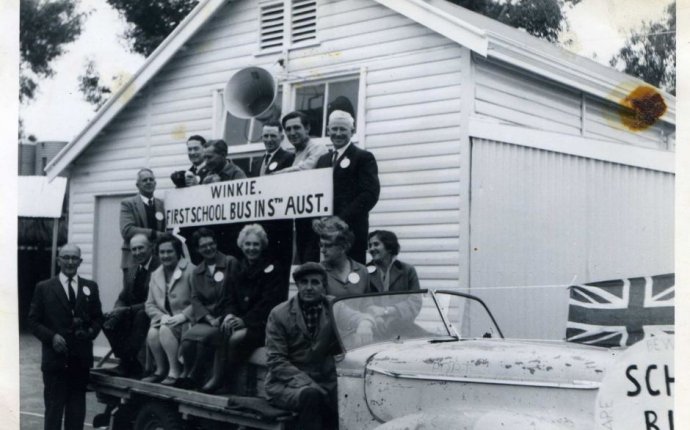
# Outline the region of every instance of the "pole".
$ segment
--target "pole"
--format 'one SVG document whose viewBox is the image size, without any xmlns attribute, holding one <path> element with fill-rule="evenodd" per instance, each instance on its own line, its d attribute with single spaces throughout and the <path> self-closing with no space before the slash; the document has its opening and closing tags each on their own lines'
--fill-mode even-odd
<svg viewBox="0 0 690 430">
<path fill-rule="evenodd" d="M 56 262 L 57 251 L 58 233 L 59 218 L 54 218 L 53 229 L 52 243 L 51 254 L 51 278 L 55 276 Z"/>
</svg>

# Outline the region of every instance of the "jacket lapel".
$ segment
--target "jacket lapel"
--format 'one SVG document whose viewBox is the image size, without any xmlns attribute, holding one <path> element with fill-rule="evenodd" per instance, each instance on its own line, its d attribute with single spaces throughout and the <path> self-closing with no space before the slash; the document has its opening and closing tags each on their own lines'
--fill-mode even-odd
<svg viewBox="0 0 690 430">
<path fill-rule="evenodd" d="M 389 291 L 392 291 L 396 281 L 400 278 L 403 272 L 400 264 L 397 260 L 395 261 L 394 261 L 391 267 L 389 275 Z"/>
<path fill-rule="evenodd" d="M 311 337 L 304 321 L 300 306 L 299 305 L 299 300 L 295 295 L 294 301 L 290 307 L 290 312 L 295 320 L 298 328 L 303 334 L 305 337 L 309 338 Z"/>
<path fill-rule="evenodd" d="M 136 196 L 135 197 L 135 205 L 140 221 L 145 228 L 151 228 L 148 224 L 148 220 L 146 214 L 146 210 L 143 202 L 140 196 L 138 195 Z"/>
<path fill-rule="evenodd" d="M 178 262 L 178 263 L 177 267 L 175 271 L 179 270 L 182 274 L 187 266 L 187 260 L 183 258 L 181 258 Z M 168 292 L 170 292 L 179 284 L 182 279 L 182 276 L 179 277 L 181 278 L 175 279 L 174 278 L 171 286 Z"/>
<path fill-rule="evenodd" d="M 155 214 L 161 213 L 163 215 L 163 219 L 161 220 L 156 219 L 156 230 L 160 231 L 164 230 L 164 220 L 165 220 L 164 216 L 164 212 L 163 201 L 159 199 L 155 198 L 154 197 L 154 202 Z"/>
<path fill-rule="evenodd" d="M 60 281 L 58 276 L 52 279 L 54 279 L 52 290 L 57 297 L 59 302 L 65 307 L 65 310 L 71 313 L 72 311 L 70 306 L 69 301 L 63 286 Z"/>
</svg>

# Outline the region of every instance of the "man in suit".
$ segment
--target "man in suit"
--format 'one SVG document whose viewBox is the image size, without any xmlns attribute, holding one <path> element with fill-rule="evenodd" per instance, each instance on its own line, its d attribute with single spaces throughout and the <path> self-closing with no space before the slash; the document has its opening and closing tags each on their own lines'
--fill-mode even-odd
<svg viewBox="0 0 690 430">
<path fill-rule="evenodd" d="M 189 159 L 192 164 L 188 170 L 182 170 L 176 171 L 171 174 L 171 179 L 176 188 L 188 187 L 202 183 L 207 171 L 204 167 L 205 163 L 204 154 L 204 148 L 206 145 L 206 141 L 201 135 L 191 135 L 186 142 L 187 150 L 187 154 Z"/>
<path fill-rule="evenodd" d="M 35 289 L 29 313 L 29 325 L 32 332 L 42 343 L 42 353 L 41 368 L 43 374 L 45 414 L 44 430 L 61 430 L 64 413 L 65 430 L 83 430 L 85 414 L 85 399 L 86 387 L 89 377 L 89 370 L 93 363 L 93 340 L 99 333 L 102 316 L 97 283 L 77 276 L 77 270 L 82 260 L 79 246 L 67 244 L 60 249 L 58 261 L 60 272 L 58 276 L 38 283 Z"/>
<path fill-rule="evenodd" d="M 106 315 L 103 325 L 103 331 L 109 341 L 114 354 L 120 361 L 119 365 L 109 371 L 119 376 L 140 377 L 145 361 L 145 342 L 150 323 L 148 317 L 145 312 L 144 305 L 148 295 L 148 287 L 151 274 L 160 264 L 158 257 L 153 255 L 153 249 L 151 243 L 146 235 L 140 233 L 133 236 L 130 241 L 130 249 L 135 263 L 125 269 L 123 275 L 123 288 L 116 301 L 113 310 Z"/>
<path fill-rule="evenodd" d="M 349 113 L 335 109 L 329 116 L 328 131 L 335 150 L 319 158 L 316 168 L 333 168 L 334 200 L 333 214 L 341 218 L 347 223 L 354 234 L 355 240 L 348 254 L 353 260 L 365 264 L 366 256 L 369 212 L 376 204 L 379 198 L 380 188 L 377 163 L 373 154 L 352 144 L 351 139 L 354 132 L 354 119 Z"/>
<path fill-rule="evenodd" d="M 280 147 L 283 140 L 283 130 L 280 122 L 267 122 L 262 129 L 262 138 L 266 151 L 261 158 L 256 157 L 253 159 L 248 177 L 256 177 L 268 175 L 282 170 L 291 166 L 294 160 L 294 155 Z"/>
<path fill-rule="evenodd" d="M 283 140 L 282 125 L 278 122 L 267 122 L 262 128 L 262 138 L 266 151 L 263 157 L 256 157 L 252 162 L 249 177 L 256 177 L 270 175 L 291 166 L 295 155 L 280 147 Z M 293 221 L 288 219 L 259 222 L 268 236 L 269 242 L 267 252 L 271 258 L 279 262 L 281 268 L 288 268 L 292 265 L 293 237 Z"/>
<path fill-rule="evenodd" d="M 282 125 L 289 141 L 295 149 L 295 155 L 291 166 L 275 173 L 283 173 L 301 171 L 313 169 L 321 156 L 328 153 L 326 146 L 310 139 L 310 128 L 309 117 L 301 111 L 294 111 L 285 115 L 282 119 Z M 303 218 L 294 220 L 296 253 L 298 262 L 303 263 L 310 261 L 319 261 L 318 236 L 312 231 L 312 224 L 313 218 Z"/>
<path fill-rule="evenodd" d="M 138 171 L 136 185 L 139 191 L 137 195 L 125 199 L 121 202 L 119 223 L 121 235 L 123 239 L 121 268 L 127 268 L 133 264 L 129 242 L 135 234 L 141 233 L 148 237 L 152 243 L 157 238 L 158 234 L 165 231 L 165 213 L 163 201 L 154 197 L 156 182 L 153 172 L 146 167 Z"/>
</svg>

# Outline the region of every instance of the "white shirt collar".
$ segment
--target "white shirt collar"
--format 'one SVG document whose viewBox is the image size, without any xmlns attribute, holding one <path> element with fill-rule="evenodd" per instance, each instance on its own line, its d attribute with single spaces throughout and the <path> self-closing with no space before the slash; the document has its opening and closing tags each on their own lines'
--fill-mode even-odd
<svg viewBox="0 0 690 430">
<path fill-rule="evenodd" d="M 150 256 L 146 263 L 141 265 L 144 269 L 148 271 L 150 265 L 152 260 L 152 256 Z"/>
<path fill-rule="evenodd" d="M 341 158 L 343 154 L 349 147 L 352 143 L 350 140 L 345 146 L 340 148 L 336 150 L 337 155 L 336 160 Z"/>
<path fill-rule="evenodd" d="M 61 272 L 60 272 L 58 277 L 67 297 L 69 297 L 69 294 L 67 289 L 68 287 L 68 277 Z M 72 279 L 73 279 L 73 292 L 75 292 L 75 298 L 76 296 L 76 290 L 78 286 L 78 274 L 75 274 Z M 74 285 L 74 281 L 77 281 L 77 285 Z"/>
<path fill-rule="evenodd" d="M 146 197 L 141 194 L 139 194 L 139 195 L 141 199 L 145 205 L 148 205 L 149 200 L 150 199 Z M 153 197 L 152 197 L 150 198 L 155 198 Z M 155 203 L 154 204 L 155 206 Z"/>
</svg>

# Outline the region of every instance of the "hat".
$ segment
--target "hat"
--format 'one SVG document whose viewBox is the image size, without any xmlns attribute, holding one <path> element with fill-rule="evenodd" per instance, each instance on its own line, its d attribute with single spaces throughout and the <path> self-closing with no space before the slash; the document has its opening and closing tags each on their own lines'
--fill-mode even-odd
<svg viewBox="0 0 690 430">
<path fill-rule="evenodd" d="M 292 275 L 294 280 L 296 282 L 303 277 L 308 274 L 312 274 L 316 273 L 320 275 L 325 279 L 327 278 L 327 274 L 325 270 L 321 264 L 314 262 L 308 262 L 299 266 L 294 270 Z"/>
<path fill-rule="evenodd" d="M 340 110 L 335 110 L 328 116 L 328 123 L 330 124 L 335 121 L 339 122 L 343 122 L 347 123 L 350 127 L 354 127 L 354 118 L 347 112 Z"/>
</svg>

